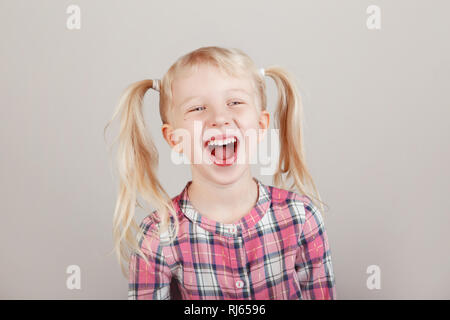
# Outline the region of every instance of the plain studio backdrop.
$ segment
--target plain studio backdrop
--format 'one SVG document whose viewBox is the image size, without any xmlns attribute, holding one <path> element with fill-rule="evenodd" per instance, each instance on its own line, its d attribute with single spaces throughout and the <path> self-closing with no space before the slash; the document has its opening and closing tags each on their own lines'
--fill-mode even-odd
<svg viewBox="0 0 450 320">
<path fill-rule="evenodd" d="M 112 219 L 118 187 L 118 178 L 113 170 L 114 152 L 109 155 L 107 148 L 119 132 L 116 121 L 103 139 L 103 129 L 116 107 L 120 93 L 131 83 L 143 79 L 160 78 L 178 57 L 199 47 L 212 45 L 241 48 L 262 68 L 277 64 L 292 72 L 298 80 L 304 104 L 306 160 L 322 198 L 330 207 L 323 214 L 331 248 L 338 299 L 450 299 L 449 212 L 449 151 L 450 84 L 449 5 L 447 1 L 376 0 L 326 1 L 87 1 L 48 1 L 1 0 L 0 5 L 1 170 L 0 183 L 1 205 L 0 242 L 0 299 L 127 299 L 127 285 L 112 250 Z M 170 161 L 170 149 L 161 136 L 157 92 L 150 89 L 143 100 L 147 124 L 160 152 L 159 177 L 170 196 L 176 196 L 191 177 L 189 165 L 177 166 Z M 68 289 L 68 266 L 79 266 L 81 289 Z M 68 7 L 76 4 L 80 14 L 80 29 L 68 29 Z M 266 77 L 269 110 L 273 118 L 276 89 L 273 81 Z M 379 9 L 380 29 L 371 29 L 368 8 L 374 4 Z M 260 174 L 259 165 L 251 169 L 265 184 L 272 184 L 272 176 Z M 381 287 L 369 286 L 377 272 Z M 146 214 L 142 209 L 136 216 L 140 219 Z"/>
</svg>

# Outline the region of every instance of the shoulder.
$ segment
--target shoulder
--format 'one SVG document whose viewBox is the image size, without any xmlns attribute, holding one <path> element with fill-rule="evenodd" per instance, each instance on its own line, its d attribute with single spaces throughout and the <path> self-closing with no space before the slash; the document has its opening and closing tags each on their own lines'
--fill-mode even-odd
<svg viewBox="0 0 450 320">
<path fill-rule="evenodd" d="M 174 216 L 169 212 L 166 213 L 169 214 L 169 219 L 170 223 L 163 228 L 162 217 L 161 213 L 157 210 L 155 210 L 149 214 L 142 219 L 139 225 L 139 228 L 142 232 L 142 237 L 140 240 L 148 238 L 152 238 L 152 241 L 157 242 L 164 246 L 171 243 L 169 233 L 169 226 L 173 231 L 175 221 Z M 186 223 L 186 219 L 180 207 L 181 195 L 182 194 L 172 197 L 171 200 L 172 207 L 175 212 L 176 219 L 179 225 L 179 233 L 181 232 L 182 226 Z M 179 234 L 175 237 L 178 238 Z M 173 234 L 170 232 L 171 236 Z"/>
<path fill-rule="evenodd" d="M 144 217 L 141 221 L 139 227 L 143 232 L 144 235 L 149 235 L 155 231 L 159 230 L 160 219 L 159 219 L 157 211 L 153 211 L 152 213 Z"/>
<path fill-rule="evenodd" d="M 313 203 L 310 197 L 306 195 L 300 194 L 296 192 L 284 189 L 278 188 L 274 186 L 267 186 L 270 193 L 272 202 L 272 206 L 274 210 L 288 210 L 292 216 L 293 219 L 297 220 L 301 224 L 305 223 L 305 222 L 311 215 L 320 214 L 317 208 Z"/>
<path fill-rule="evenodd" d="M 160 230 L 161 223 L 162 219 L 162 214 L 157 210 L 155 210 L 149 214 L 142 219 L 139 227 L 143 230 L 145 234 L 154 232 Z M 180 207 L 181 194 L 171 197 L 171 202 L 173 210 L 175 211 L 178 222 L 182 222 L 184 217 L 183 213 Z M 173 215 L 168 212 L 170 218 L 170 222 L 173 223 L 174 221 Z M 166 230 L 161 230 L 163 234 L 164 234 Z"/>
<path fill-rule="evenodd" d="M 143 250 L 147 252 L 153 252 L 160 244 L 160 235 L 158 234 L 159 230 L 159 223 L 157 219 L 157 212 L 155 211 L 150 214 L 144 217 L 141 221 L 139 225 L 138 235 L 138 239 L 139 247 Z"/>
</svg>

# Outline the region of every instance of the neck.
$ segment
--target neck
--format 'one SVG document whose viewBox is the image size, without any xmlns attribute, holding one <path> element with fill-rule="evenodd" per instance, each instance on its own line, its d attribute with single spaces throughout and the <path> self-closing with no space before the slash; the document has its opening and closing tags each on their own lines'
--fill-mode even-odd
<svg viewBox="0 0 450 320">
<path fill-rule="evenodd" d="M 250 170 L 248 173 L 243 175 L 241 178 L 229 184 L 218 184 L 212 181 L 208 180 L 201 176 L 193 176 L 192 182 L 188 190 L 188 195 L 193 206 L 203 215 L 215 221 L 226 223 L 231 223 L 236 222 L 248 213 L 253 208 L 257 201 L 258 195 L 258 187 L 257 182 L 252 178 Z"/>
</svg>

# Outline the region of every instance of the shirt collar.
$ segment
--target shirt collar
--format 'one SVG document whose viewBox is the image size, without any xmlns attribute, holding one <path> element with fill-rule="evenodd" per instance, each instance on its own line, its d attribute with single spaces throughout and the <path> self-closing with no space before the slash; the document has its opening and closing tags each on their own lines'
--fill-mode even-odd
<svg viewBox="0 0 450 320">
<path fill-rule="evenodd" d="M 229 237 L 235 237 L 242 236 L 242 231 L 251 228 L 259 222 L 267 211 L 271 202 L 269 188 L 256 178 L 252 178 L 258 183 L 258 199 L 254 207 L 243 217 L 238 221 L 236 223 L 230 224 L 221 223 L 210 219 L 200 214 L 193 206 L 189 198 L 187 190 L 192 181 L 188 182 L 176 201 L 182 213 L 190 220 L 198 225 L 205 230 Z"/>
</svg>

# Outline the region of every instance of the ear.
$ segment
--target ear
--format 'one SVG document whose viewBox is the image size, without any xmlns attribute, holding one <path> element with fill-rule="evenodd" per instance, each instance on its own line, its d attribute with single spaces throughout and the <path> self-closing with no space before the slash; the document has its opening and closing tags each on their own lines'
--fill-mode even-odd
<svg viewBox="0 0 450 320">
<path fill-rule="evenodd" d="M 259 119 L 259 123 L 258 121 L 260 132 L 263 134 L 259 134 L 258 137 L 258 143 L 263 139 L 267 132 L 270 122 L 270 113 L 266 110 L 262 110 L 260 113 Z"/>
<path fill-rule="evenodd" d="M 169 145 L 172 149 L 179 144 L 178 143 L 178 142 L 174 140 L 174 131 L 173 127 L 169 124 L 163 124 L 161 128 L 162 133 L 164 138 Z M 182 153 L 182 149 L 178 150 L 174 150 L 181 153 Z M 176 149 L 180 148 L 178 147 L 179 148 L 174 148 Z"/>
</svg>

